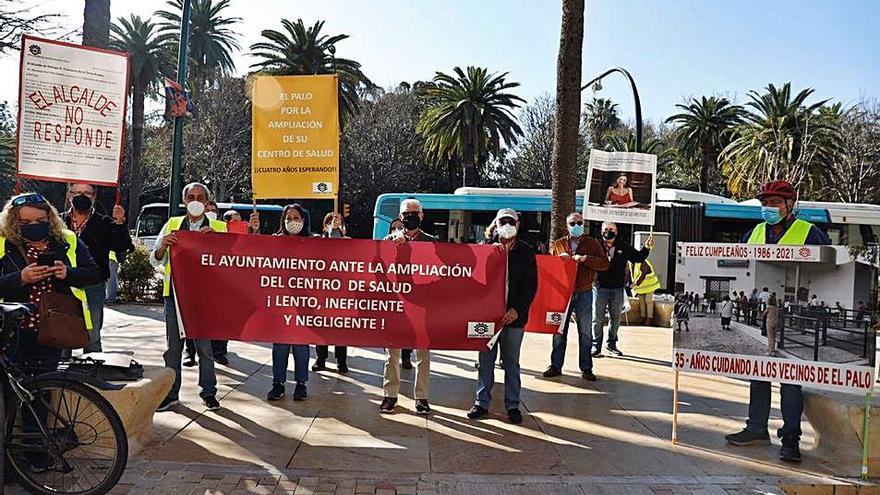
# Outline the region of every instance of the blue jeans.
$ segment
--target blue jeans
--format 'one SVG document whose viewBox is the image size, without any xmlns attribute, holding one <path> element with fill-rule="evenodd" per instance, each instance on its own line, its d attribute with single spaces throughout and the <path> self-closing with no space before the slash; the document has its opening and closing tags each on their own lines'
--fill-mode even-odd
<svg viewBox="0 0 880 495">
<path fill-rule="evenodd" d="M 612 348 L 616 346 L 621 313 L 623 306 L 624 291 L 620 288 L 610 288 L 594 287 L 593 292 L 594 309 L 593 314 L 593 345 L 594 349 L 601 350 L 604 336 L 603 327 L 603 323 L 606 310 L 609 314 L 610 320 L 608 331 L 607 346 Z"/>
<path fill-rule="evenodd" d="M 488 350 L 479 352 L 478 358 L 479 364 L 475 404 L 488 410 L 491 400 L 491 394 L 494 384 L 495 361 L 500 348 L 502 363 L 505 374 L 505 410 L 518 409 L 520 402 L 520 391 L 521 387 L 520 370 L 520 351 L 525 328 L 505 327 L 497 341 L 495 346 Z"/>
<path fill-rule="evenodd" d="M 175 373 L 175 379 L 171 390 L 167 397 L 178 399 L 181 385 L 181 365 L 184 342 L 184 338 L 180 338 L 175 302 L 172 293 L 172 297 L 165 297 L 165 313 L 167 349 L 163 355 L 165 366 L 172 369 Z M 213 353 L 210 340 L 204 339 L 194 339 L 195 345 L 199 357 L 198 361 L 199 375 L 200 397 L 216 396 L 217 391 L 217 382 L 214 367 Z"/>
<path fill-rule="evenodd" d="M 95 352 L 102 352 L 101 337 L 101 331 L 103 324 L 103 319 L 104 305 L 106 298 L 106 288 L 103 283 L 96 285 L 84 287 L 92 320 L 93 329 L 89 331 L 89 343 L 83 350 L 84 353 Z"/>
<path fill-rule="evenodd" d="M 781 398 L 780 407 L 783 419 L 783 428 L 778 430 L 778 437 L 782 438 L 786 437 L 799 440 L 801 433 L 800 421 L 804 406 L 801 386 L 783 383 L 780 390 Z M 767 432 L 771 403 L 771 383 L 764 381 L 750 381 L 750 398 L 747 423 L 746 427 L 749 431 L 761 434 Z"/>
<path fill-rule="evenodd" d="M 109 262 L 109 268 L 110 274 L 106 289 L 106 302 L 115 303 L 118 301 L 118 278 L 119 264 L 111 259 Z"/>
<path fill-rule="evenodd" d="M 307 382 L 309 377 L 308 368 L 310 354 L 309 345 L 297 345 L 273 343 L 272 348 L 272 362 L 273 384 L 284 384 L 287 380 L 287 372 L 288 356 L 292 350 L 294 358 L 294 376 L 296 382 Z"/>
<path fill-rule="evenodd" d="M 568 310 L 565 317 L 561 334 L 554 334 L 552 340 L 551 365 L 556 368 L 562 369 L 564 361 L 571 315 L 575 312 L 578 334 L 579 356 L 579 365 L 581 372 L 592 372 L 591 342 L 592 342 L 591 332 L 593 304 L 593 294 L 591 290 L 580 292 L 576 292 L 572 295 Z"/>
</svg>

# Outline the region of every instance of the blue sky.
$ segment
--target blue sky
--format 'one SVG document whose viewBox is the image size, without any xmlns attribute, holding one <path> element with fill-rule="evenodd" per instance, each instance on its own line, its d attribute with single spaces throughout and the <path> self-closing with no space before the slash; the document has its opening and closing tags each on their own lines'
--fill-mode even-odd
<svg viewBox="0 0 880 495">
<path fill-rule="evenodd" d="M 626 67 L 637 81 L 645 117 L 656 122 L 675 112 L 674 105 L 691 96 L 719 93 L 745 102 L 747 90 L 763 88 L 767 83 L 791 81 L 796 89 L 813 86 L 817 98 L 834 98 L 850 105 L 863 97 L 880 97 L 880 1 L 874 0 L 735 0 L 586 0 L 583 82 L 614 66 Z M 394 86 L 399 82 L 430 79 L 436 70 L 449 71 L 455 65 L 484 65 L 495 71 L 505 71 L 522 84 L 519 94 L 527 99 L 555 91 L 555 71 L 561 16 L 560 2 L 553 0 L 443 0 L 375 0 L 368 2 L 349 0 L 233 0 L 230 14 L 242 17 L 241 44 L 245 48 L 258 39 L 261 28 L 280 27 L 279 18 L 302 18 L 308 23 L 324 19 L 326 33 L 347 33 L 352 37 L 339 44 L 337 55 L 359 60 L 368 76 L 383 87 Z M 624 78 L 609 76 L 599 96 L 615 99 L 624 118 L 632 118 L 631 94 Z M 164 0 L 112 0 L 113 18 L 131 13 L 146 15 L 164 6 Z M 65 13 L 68 27 L 81 23 L 82 2 L 78 0 L 40 0 L 39 9 Z M 17 78 L 7 76 L 0 85 L 0 99 L 16 99 Z M 8 75 L 17 68 L 18 54 L 0 58 L 0 71 Z M 251 61 L 244 53 L 235 56 L 239 72 L 246 72 Z M 593 95 L 585 90 L 584 100 Z"/>
</svg>

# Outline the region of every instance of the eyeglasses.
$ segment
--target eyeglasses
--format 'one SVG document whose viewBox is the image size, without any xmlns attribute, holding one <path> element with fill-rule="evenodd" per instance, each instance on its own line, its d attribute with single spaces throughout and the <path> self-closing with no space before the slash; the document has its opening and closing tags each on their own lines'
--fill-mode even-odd
<svg viewBox="0 0 880 495">
<path fill-rule="evenodd" d="M 572 221 L 574 222 L 569 222 L 568 226 L 582 225 L 585 223 L 582 221 Z"/>
<path fill-rule="evenodd" d="M 41 195 L 37 193 L 33 193 L 14 198 L 12 201 L 12 206 L 19 207 L 28 204 L 43 204 L 47 203 L 46 199 Z"/>
<path fill-rule="evenodd" d="M 498 220 L 497 223 L 500 225 L 509 225 L 516 226 L 518 221 L 512 218 L 506 217 Z"/>
</svg>

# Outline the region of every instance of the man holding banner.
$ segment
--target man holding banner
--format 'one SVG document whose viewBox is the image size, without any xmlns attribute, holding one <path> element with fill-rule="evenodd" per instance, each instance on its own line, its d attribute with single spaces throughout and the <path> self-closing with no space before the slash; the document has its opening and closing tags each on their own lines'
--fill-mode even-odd
<svg viewBox="0 0 880 495">
<path fill-rule="evenodd" d="M 576 315 L 579 349 L 579 367 L 583 378 L 589 381 L 595 381 L 596 377 L 592 370 L 593 366 L 591 351 L 592 336 L 593 286 L 597 271 L 603 271 L 608 268 L 609 262 L 599 242 L 585 234 L 583 216 L 577 212 L 572 212 L 566 219 L 569 234 L 557 240 L 551 245 L 550 254 L 566 258 L 578 264 L 575 285 L 562 326 L 562 333 L 554 335 L 552 341 L 551 364 L 542 375 L 547 378 L 561 375 L 564 362 L 568 331 L 572 312 Z"/>
<path fill-rule="evenodd" d="M 765 222 L 759 224 L 743 236 L 740 242 L 747 244 L 813 245 L 831 245 L 830 238 L 813 224 L 796 218 L 794 213 L 797 200 L 797 192 L 789 182 L 778 180 L 763 184 L 757 196 L 762 205 L 762 216 Z M 751 380 L 750 385 L 750 397 L 747 423 L 743 431 L 725 436 L 728 443 L 739 446 L 754 445 L 770 445 L 768 424 L 771 402 L 771 382 Z M 799 440 L 801 433 L 800 421 L 804 406 L 801 385 L 782 383 L 780 387 L 781 401 L 780 407 L 784 424 L 777 434 L 782 440 L 782 446 L 779 452 L 779 458 L 784 461 L 793 462 L 800 462 Z"/>
</svg>

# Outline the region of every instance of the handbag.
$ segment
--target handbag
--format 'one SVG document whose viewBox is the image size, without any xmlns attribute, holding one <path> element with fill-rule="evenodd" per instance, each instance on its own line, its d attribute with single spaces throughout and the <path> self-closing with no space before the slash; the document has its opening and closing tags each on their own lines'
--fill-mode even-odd
<svg viewBox="0 0 880 495">
<path fill-rule="evenodd" d="M 82 306 L 79 300 L 72 296 L 57 292 L 47 292 L 42 295 L 39 307 L 39 318 L 40 323 L 37 338 L 38 344 L 52 348 L 67 349 L 84 348 L 89 342 L 89 337 L 84 318 Z"/>
</svg>

